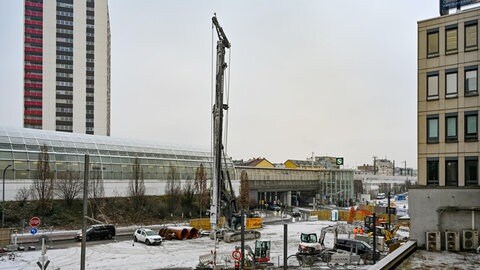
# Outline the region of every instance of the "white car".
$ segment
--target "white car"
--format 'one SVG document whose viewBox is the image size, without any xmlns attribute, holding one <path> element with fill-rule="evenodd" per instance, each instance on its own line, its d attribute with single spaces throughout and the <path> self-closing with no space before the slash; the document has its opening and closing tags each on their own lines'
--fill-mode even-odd
<svg viewBox="0 0 480 270">
<path fill-rule="evenodd" d="M 136 242 L 138 241 L 143 242 L 147 245 L 152 245 L 156 244 L 160 245 L 162 243 L 163 239 L 163 238 L 152 230 L 144 228 L 140 228 L 135 230 L 133 237 L 134 241 Z"/>
</svg>

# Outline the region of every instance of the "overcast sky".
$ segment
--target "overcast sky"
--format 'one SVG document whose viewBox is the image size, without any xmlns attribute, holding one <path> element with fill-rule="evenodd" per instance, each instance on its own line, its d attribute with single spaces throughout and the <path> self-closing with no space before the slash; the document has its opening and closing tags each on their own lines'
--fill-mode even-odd
<svg viewBox="0 0 480 270">
<path fill-rule="evenodd" d="M 313 154 L 343 157 L 347 168 L 372 162 L 373 156 L 395 160 L 397 166 L 416 167 L 417 147 L 416 75 L 417 69 L 417 21 L 439 16 L 439 0 L 369 1 L 348 0 L 340 1 L 137 1 L 115 0 L 109 2 L 112 42 L 111 130 L 114 137 L 146 139 L 167 143 L 194 145 L 209 149 L 211 140 L 211 110 L 213 53 L 211 16 L 216 12 L 219 21 L 231 43 L 229 112 L 227 151 L 236 160 L 263 156 L 272 162 L 283 162 L 289 159 L 305 159 Z M 23 1 L 2 1 L 0 12 L 0 126 L 22 127 L 23 111 L 22 51 L 23 41 Z"/>
</svg>

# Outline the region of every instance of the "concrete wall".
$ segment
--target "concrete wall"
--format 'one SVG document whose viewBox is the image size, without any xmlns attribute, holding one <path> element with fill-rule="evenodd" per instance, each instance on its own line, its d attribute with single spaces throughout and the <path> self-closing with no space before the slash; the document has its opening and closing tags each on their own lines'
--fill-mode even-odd
<svg viewBox="0 0 480 270">
<path fill-rule="evenodd" d="M 428 188 L 421 186 L 414 186 L 409 189 L 409 214 L 411 222 L 410 231 L 410 238 L 417 240 L 418 247 L 425 246 L 426 242 L 425 232 L 430 231 L 441 231 L 442 241 L 442 249 L 444 249 L 444 230 L 455 231 L 459 231 L 461 236 L 463 229 L 471 229 L 480 230 L 480 187 L 476 188 L 446 187 L 438 187 L 434 189 Z"/>
</svg>

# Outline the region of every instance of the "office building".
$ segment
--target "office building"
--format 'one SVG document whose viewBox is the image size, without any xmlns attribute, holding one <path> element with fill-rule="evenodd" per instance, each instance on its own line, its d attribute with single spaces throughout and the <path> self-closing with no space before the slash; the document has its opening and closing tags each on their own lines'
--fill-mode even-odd
<svg viewBox="0 0 480 270">
<path fill-rule="evenodd" d="M 24 127 L 29 128 L 110 136 L 110 30 L 107 0 L 24 0 Z"/>
<path fill-rule="evenodd" d="M 410 201 L 411 237 L 417 240 L 419 245 L 426 244 L 426 232 L 439 231 L 443 235 L 445 230 L 460 231 L 467 228 L 478 229 L 480 215 L 475 213 L 480 205 L 479 166 L 480 145 L 478 139 L 478 117 L 480 106 L 478 91 L 478 72 L 480 60 L 478 25 L 480 18 L 480 8 L 471 8 L 464 10 L 459 9 L 456 13 L 425 20 L 418 22 L 418 169 L 418 186 L 409 190 Z"/>
</svg>

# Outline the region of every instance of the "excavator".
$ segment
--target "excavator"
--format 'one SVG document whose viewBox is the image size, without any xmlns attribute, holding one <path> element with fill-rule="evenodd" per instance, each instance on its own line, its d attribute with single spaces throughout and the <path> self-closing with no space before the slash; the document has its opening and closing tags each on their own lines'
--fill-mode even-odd
<svg viewBox="0 0 480 270">
<path fill-rule="evenodd" d="M 225 61 L 225 50 L 231 47 L 230 43 L 218 21 L 215 14 L 211 19 L 218 35 L 217 48 L 216 80 L 215 93 L 215 102 L 212 113 L 213 117 L 213 156 L 212 199 L 210 210 L 210 223 L 213 230 L 210 234 L 210 238 L 215 239 L 222 239 L 226 242 L 232 242 L 241 240 L 241 234 L 240 232 L 242 219 L 238 209 L 236 199 L 227 167 L 226 156 L 222 142 L 223 132 L 223 118 L 224 110 L 228 110 L 228 104 L 224 104 L 223 100 L 224 92 L 224 77 L 227 64 Z M 257 239 L 261 236 L 260 232 L 253 230 L 244 231 L 244 239 Z M 223 228 L 219 228 L 220 220 L 221 215 L 225 217 L 226 221 Z"/>
<path fill-rule="evenodd" d="M 338 234 L 337 225 L 331 225 L 326 227 L 321 230 L 320 236 L 317 243 L 317 233 L 310 233 L 308 234 L 302 233 L 300 237 L 300 243 L 298 249 L 298 251 L 295 255 L 300 265 L 312 265 L 315 261 L 329 262 L 332 255 L 335 253 L 333 249 L 327 249 L 324 243 L 325 237 L 328 232 L 334 233 L 334 247 Z"/>
</svg>

